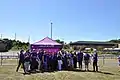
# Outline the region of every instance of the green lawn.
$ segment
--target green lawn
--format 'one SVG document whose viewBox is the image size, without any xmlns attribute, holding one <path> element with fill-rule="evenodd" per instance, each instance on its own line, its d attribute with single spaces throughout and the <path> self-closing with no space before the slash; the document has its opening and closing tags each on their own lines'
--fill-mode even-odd
<svg viewBox="0 0 120 80">
<path fill-rule="evenodd" d="M 16 66 L 14 65 L 8 65 L 10 66 L 3 65 L 5 66 L 0 66 L 0 80 L 120 80 L 120 67 L 117 66 L 117 60 L 113 59 L 106 59 L 105 62 L 104 66 L 101 59 L 99 62 L 99 68 L 100 72 L 82 72 L 78 70 L 76 71 L 66 71 L 54 72 L 50 73 L 44 72 L 46 73 L 37 73 L 29 75 L 23 75 L 23 73 L 22 68 L 19 72 L 15 72 L 16 68 Z M 92 70 L 92 65 L 90 65 L 90 69 Z"/>
</svg>

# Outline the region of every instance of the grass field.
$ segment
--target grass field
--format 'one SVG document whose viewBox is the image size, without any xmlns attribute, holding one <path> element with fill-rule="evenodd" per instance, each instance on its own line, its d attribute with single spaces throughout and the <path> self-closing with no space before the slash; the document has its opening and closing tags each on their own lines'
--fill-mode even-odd
<svg viewBox="0 0 120 80">
<path fill-rule="evenodd" d="M 117 62 L 117 60 L 115 59 L 105 59 L 105 63 L 103 66 L 103 62 L 101 59 L 99 62 L 99 72 L 95 72 L 89 71 L 91 72 L 78 71 L 80 70 L 72 71 L 65 71 L 55 72 L 47 73 L 49 72 L 41 73 L 37 73 L 29 75 L 23 75 L 23 71 L 21 68 L 19 72 L 15 72 L 16 68 L 16 65 L 8 65 L 10 66 L 6 65 L 0 66 L 0 80 L 120 80 L 120 67 L 118 67 Z M 14 63 L 18 61 L 9 60 L 9 64 L 11 61 L 11 63 L 15 62 Z M 92 70 L 92 65 L 90 65 L 90 70 Z M 5 61 L 4 59 L 4 62 L 7 62 L 7 60 Z"/>
</svg>

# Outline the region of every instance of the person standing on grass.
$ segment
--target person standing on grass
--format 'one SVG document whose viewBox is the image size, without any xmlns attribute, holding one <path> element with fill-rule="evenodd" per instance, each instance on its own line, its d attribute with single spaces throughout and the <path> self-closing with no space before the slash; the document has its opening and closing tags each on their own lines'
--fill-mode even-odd
<svg viewBox="0 0 120 80">
<path fill-rule="evenodd" d="M 53 64 L 54 62 L 53 66 L 53 70 L 55 70 L 56 72 L 57 68 L 57 63 L 58 65 L 57 60 L 57 53 L 54 53 L 53 60 Z"/>
<path fill-rule="evenodd" d="M 70 69 L 72 70 L 74 67 L 74 62 L 73 57 L 74 59 L 74 55 L 71 51 L 70 56 Z"/>
<path fill-rule="evenodd" d="M 37 53 L 37 59 L 36 59 L 38 63 L 38 69 L 40 72 L 41 63 L 41 59 L 42 57 L 40 49 Z"/>
<path fill-rule="evenodd" d="M 34 50 L 33 51 L 31 54 L 31 71 L 36 71 L 36 70 L 38 66 L 38 62 L 36 61 L 37 57 L 37 52 L 38 51 Z"/>
<path fill-rule="evenodd" d="M 42 58 L 43 64 L 43 72 L 48 70 L 48 54 L 45 50 Z"/>
<path fill-rule="evenodd" d="M 99 71 L 98 70 L 98 65 L 97 67 L 98 57 L 96 50 L 93 54 L 93 71 Z M 96 67 L 96 70 L 95 69 Z"/>
<path fill-rule="evenodd" d="M 120 56 L 119 54 L 118 61 L 119 67 L 120 65 Z"/>
<path fill-rule="evenodd" d="M 47 63 L 48 65 L 47 64 L 48 67 L 48 71 L 51 71 L 52 69 L 52 54 L 50 53 L 48 54 L 47 55 L 47 61 L 48 59 Z"/>
<path fill-rule="evenodd" d="M 83 52 L 81 50 L 80 53 L 79 51 L 77 55 L 77 59 L 79 66 L 80 70 L 82 70 L 82 66 L 83 56 Z"/>
<path fill-rule="evenodd" d="M 41 72 L 42 64 L 42 57 L 44 53 L 42 50 L 39 50 L 39 55 L 38 53 L 39 61 L 38 70 L 40 70 Z"/>
<path fill-rule="evenodd" d="M 70 59 L 71 55 L 72 54 L 68 53 L 67 61 L 68 65 L 68 71 L 70 69 L 71 65 L 70 61 L 72 60 L 70 60 L 71 58 Z"/>
<path fill-rule="evenodd" d="M 58 63 L 58 70 L 61 71 L 62 69 L 62 56 L 60 52 L 59 52 L 57 57 Z"/>
<path fill-rule="evenodd" d="M 74 68 L 77 68 L 77 59 L 76 52 L 74 52 L 73 58 Z"/>
<path fill-rule="evenodd" d="M 55 65 L 54 54 L 53 52 L 51 55 L 51 71 L 54 71 L 55 70 L 54 67 L 55 66 L 54 63 Z"/>
<path fill-rule="evenodd" d="M 24 50 L 21 50 L 20 53 L 19 58 L 19 62 L 17 67 L 16 72 L 18 72 L 20 66 L 22 65 L 23 67 L 24 72 L 25 72 L 24 61 Z"/>
<path fill-rule="evenodd" d="M 29 73 L 30 69 L 30 53 L 28 49 L 24 55 L 24 61 L 25 73 Z"/>
<path fill-rule="evenodd" d="M 41 69 L 40 67 L 42 74 L 44 71 L 44 58 L 45 54 L 44 50 L 41 51 L 42 56 L 41 65 Z"/>
<path fill-rule="evenodd" d="M 85 66 L 85 72 L 86 70 L 89 71 L 89 67 L 90 59 L 90 55 L 88 53 L 84 53 L 84 57 L 83 55 Z"/>
<path fill-rule="evenodd" d="M 62 61 L 63 63 L 62 68 L 64 71 L 65 67 L 64 61 L 65 57 L 64 58 L 65 54 L 64 56 L 65 52 L 61 51 Z"/>
<path fill-rule="evenodd" d="M 62 52 L 62 58 L 63 64 L 62 68 L 65 70 L 67 70 L 67 54 L 66 56 L 67 52 L 66 50 L 66 52 Z"/>
</svg>

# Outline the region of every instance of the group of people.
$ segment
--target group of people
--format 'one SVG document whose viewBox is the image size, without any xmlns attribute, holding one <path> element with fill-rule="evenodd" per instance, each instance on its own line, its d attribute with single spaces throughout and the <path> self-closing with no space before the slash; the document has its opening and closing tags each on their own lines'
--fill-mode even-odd
<svg viewBox="0 0 120 80">
<path fill-rule="evenodd" d="M 19 63 L 16 71 L 18 72 L 19 68 L 21 65 L 22 64 L 23 69 L 25 73 L 31 73 L 33 71 L 38 71 L 42 72 L 49 71 L 54 71 L 58 70 L 56 71 L 67 70 L 72 70 L 77 68 L 77 64 L 78 62 L 79 69 L 82 70 L 83 63 L 84 61 L 85 66 L 85 70 L 89 71 L 89 63 L 91 63 L 91 58 L 92 56 L 93 64 L 93 71 L 98 71 L 98 65 L 97 67 L 98 58 L 96 50 L 95 52 L 94 50 L 93 54 L 87 53 L 89 52 L 81 51 L 73 51 L 75 52 L 66 51 L 62 50 L 56 53 L 50 53 L 43 50 L 39 50 L 37 51 L 35 50 L 31 51 L 27 50 L 25 53 L 24 50 L 21 50 L 20 52 L 19 59 Z"/>
</svg>

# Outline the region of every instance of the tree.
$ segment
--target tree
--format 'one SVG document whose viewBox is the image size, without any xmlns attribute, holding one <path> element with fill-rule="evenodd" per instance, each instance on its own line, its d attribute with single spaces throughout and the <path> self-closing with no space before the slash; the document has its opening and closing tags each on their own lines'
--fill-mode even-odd
<svg viewBox="0 0 120 80">
<path fill-rule="evenodd" d="M 62 41 L 58 39 L 54 41 L 56 41 L 57 42 L 64 45 L 64 41 Z"/>
<path fill-rule="evenodd" d="M 120 39 L 114 39 L 107 42 L 119 43 L 120 43 Z"/>
<path fill-rule="evenodd" d="M 98 51 L 102 51 L 104 48 L 105 47 L 99 46 L 97 48 Z"/>
<path fill-rule="evenodd" d="M 82 51 L 85 50 L 86 46 L 82 45 L 84 46 L 80 46 L 80 50 Z"/>
<path fill-rule="evenodd" d="M 6 38 L 7 39 L 3 39 L 3 40 L 6 45 L 6 49 L 7 51 L 11 49 L 12 47 L 12 41 Z"/>
<path fill-rule="evenodd" d="M 1 52 L 6 51 L 7 51 L 11 49 L 14 50 L 24 49 L 28 49 L 29 43 L 22 42 L 18 40 L 17 41 L 15 40 L 11 40 L 6 38 L 1 40 L 0 41 L 0 51 L 3 51 Z"/>
<path fill-rule="evenodd" d="M 63 47 L 63 49 L 70 49 L 70 45 L 69 44 L 65 44 Z"/>
<path fill-rule="evenodd" d="M 104 47 L 100 46 L 98 46 L 97 49 L 101 55 L 102 52 L 103 54 L 103 51 Z"/>
</svg>

